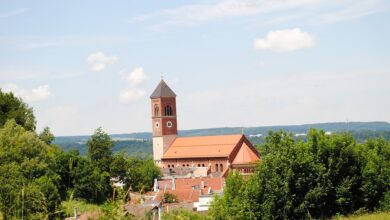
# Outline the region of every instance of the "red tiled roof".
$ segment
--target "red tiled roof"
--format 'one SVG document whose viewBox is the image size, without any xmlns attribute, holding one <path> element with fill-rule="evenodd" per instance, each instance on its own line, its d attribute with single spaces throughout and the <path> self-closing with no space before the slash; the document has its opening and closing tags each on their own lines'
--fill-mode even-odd
<svg viewBox="0 0 390 220">
<path fill-rule="evenodd" d="M 164 159 L 175 158 L 192 158 L 215 157 L 228 157 L 240 141 L 244 135 L 221 135 L 219 136 L 208 136 L 186 137 L 182 137 L 176 138 L 163 157 Z"/>
</svg>

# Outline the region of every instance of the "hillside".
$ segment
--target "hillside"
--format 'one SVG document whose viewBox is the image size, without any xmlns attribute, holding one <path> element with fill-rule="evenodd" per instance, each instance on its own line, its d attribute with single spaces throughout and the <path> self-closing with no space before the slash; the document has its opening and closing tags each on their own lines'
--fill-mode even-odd
<svg viewBox="0 0 390 220">
<path fill-rule="evenodd" d="M 195 136 L 212 135 L 235 134 L 244 132 L 251 140 L 254 144 L 262 143 L 265 137 L 270 130 L 275 131 L 284 130 L 284 131 L 293 133 L 298 138 L 304 138 L 306 133 L 310 128 L 314 128 L 332 133 L 337 132 L 343 132 L 348 131 L 354 136 L 357 141 L 362 142 L 368 138 L 383 137 L 386 139 L 390 139 L 390 123 L 386 122 L 335 122 L 331 123 L 322 123 L 312 124 L 276 126 L 243 127 L 235 127 L 213 128 L 201 129 L 185 130 L 179 131 L 179 136 Z M 152 145 L 151 141 L 152 135 L 150 132 L 140 132 L 142 133 L 118 134 L 114 134 L 110 135 L 115 142 L 114 150 L 115 152 L 124 151 L 131 155 L 143 157 L 152 154 Z M 56 144 L 65 150 L 79 150 L 82 155 L 86 154 L 87 150 L 86 143 L 90 136 L 61 136 L 56 137 L 55 144 Z"/>
</svg>

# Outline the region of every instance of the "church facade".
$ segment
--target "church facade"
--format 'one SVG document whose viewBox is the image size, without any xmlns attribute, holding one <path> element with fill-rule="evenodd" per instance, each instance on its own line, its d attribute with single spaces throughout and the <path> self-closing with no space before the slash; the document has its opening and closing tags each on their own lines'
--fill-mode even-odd
<svg viewBox="0 0 390 220">
<path fill-rule="evenodd" d="M 234 170 L 238 171 L 244 174 L 248 174 L 253 172 L 257 161 L 260 160 L 259 154 L 250 141 L 243 134 L 208 136 L 184 137 L 178 137 L 178 133 L 176 103 L 176 95 L 162 79 L 150 97 L 151 98 L 153 145 L 153 157 L 156 164 L 164 170 L 169 170 L 171 173 L 176 171 L 191 170 L 191 172 L 198 170 L 202 170 L 204 175 L 226 176 L 229 170 Z"/>
</svg>

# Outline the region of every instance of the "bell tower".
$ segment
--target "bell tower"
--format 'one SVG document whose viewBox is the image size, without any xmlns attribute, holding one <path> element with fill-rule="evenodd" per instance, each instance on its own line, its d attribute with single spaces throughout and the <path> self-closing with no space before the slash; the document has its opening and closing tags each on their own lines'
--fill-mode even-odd
<svg viewBox="0 0 390 220">
<path fill-rule="evenodd" d="M 153 147 L 153 157 L 155 162 L 157 166 L 162 166 L 161 160 L 164 154 L 170 146 L 177 136 L 177 128 L 176 105 L 176 95 L 162 79 L 150 97 L 151 98 L 152 120 Z"/>
</svg>

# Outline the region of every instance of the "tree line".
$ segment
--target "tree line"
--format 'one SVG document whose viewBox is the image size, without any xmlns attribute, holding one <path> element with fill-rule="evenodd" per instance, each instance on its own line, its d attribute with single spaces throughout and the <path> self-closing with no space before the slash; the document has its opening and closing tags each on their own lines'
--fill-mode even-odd
<svg viewBox="0 0 390 220">
<path fill-rule="evenodd" d="M 265 144 L 261 146 L 263 154 L 257 168 L 256 173 L 247 180 L 237 173 L 230 174 L 226 181 L 224 196 L 216 199 L 213 203 L 209 215 L 214 219 L 310 219 L 329 218 L 338 214 L 346 215 L 358 212 L 368 212 L 382 210 L 390 210 L 390 143 L 383 139 L 372 139 L 362 143 L 357 143 L 351 135 L 346 133 L 342 134 L 327 135 L 322 131 L 313 129 L 308 132 L 307 141 L 295 140 L 292 135 L 282 131 L 278 132 L 270 132 L 266 139 Z"/>
<path fill-rule="evenodd" d="M 104 132 L 102 128 L 98 128 L 87 142 L 88 150 L 87 156 L 80 156 L 79 151 L 64 151 L 53 144 L 54 136 L 47 126 L 39 135 L 36 131 L 36 121 L 32 109 L 21 99 L 10 93 L 3 93 L 0 89 L 0 213 L 3 219 L 50 219 L 63 218 L 61 202 L 65 200 L 78 199 L 98 204 L 104 203 L 116 198 L 110 178 L 114 176 L 125 183 L 124 190 L 147 191 L 151 189 L 154 178 L 160 177 L 160 169 L 154 165 L 153 159 L 142 159 L 129 157 L 124 153 L 112 154 L 113 142 L 108 134 Z"/>
</svg>

